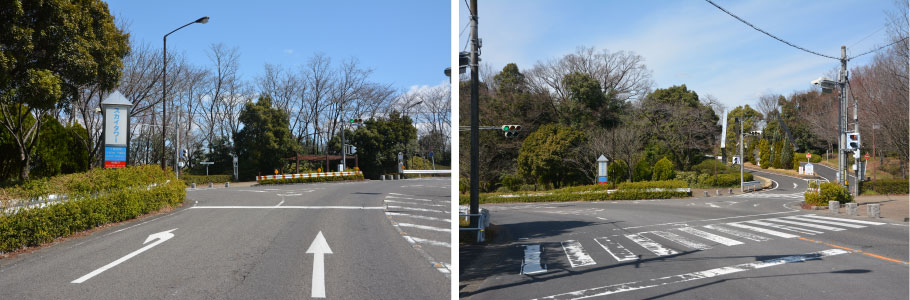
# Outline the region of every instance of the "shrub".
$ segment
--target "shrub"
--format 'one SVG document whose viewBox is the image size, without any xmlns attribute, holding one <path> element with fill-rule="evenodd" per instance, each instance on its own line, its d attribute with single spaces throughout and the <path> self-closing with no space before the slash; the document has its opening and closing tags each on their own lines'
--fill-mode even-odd
<svg viewBox="0 0 910 300">
<path fill-rule="evenodd" d="M 141 215 L 168 207 L 174 207 L 183 202 L 185 195 L 185 186 L 172 172 L 163 170 L 155 164 L 117 169 L 95 169 L 82 173 L 59 176 L 43 180 L 36 180 L 15 188 L 14 192 L 8 193 L 22 199 L 34 199 L 40 197 L 46 197 L 52 193 L 59 195 L 66 195 L 67 200 L 53 203 L 43 207 L 20 210 L 7 215 L 0 215 L 0 251 L 9 252 L 23 247 L 34 246 L 49 242 L 56 238 L 66 236 L 106 224 L 119 222 L 135 218 Z"/>
<path fill-rule="evenodd" d="M 772 163 L 771 150 L 771 145 L 767 139 L 761 139 L 758 146 L 760 153 L 760 168 L 765 169 L 770 168 Z"/>
<path fill-rule="evenodd" d="M 860 182 L 860 188 L 862 194 L 869 191 L 874 191 L 880 194 L 906 194 L 910 193 L 910 181 L 906 180 L 898 179 L 888 179 L 886 180 L 877 180 L 873 183 L 872 181 L 864 181 Z"/>
<path fill-rule="evenodd" d="M 608 175 L 609 181 L 613 183 L 614 185 L 620 182 L 625 182 L 628 178 L 628 169 L 625 162 L 621 160 L 617 160 L 609 164 L 608 169 Z"/>
<path fill-rule="evenodd" d="M 719 173 L 727 173 L 728 167 L 724 163 L 718 160 L 714 159 L 706 159 L 700 163 L 692 166 L 692 170 L 702 174 L 714 174 L 715 170 Z"/>
<path fill-rule="evenodd" d="M 699 183 L 700 186 L 707 187 L 736 187 L 740 185 L 740 173 L 728 173 L 726 174 L 718 174 L 716 177 L 712 175 L 707 176 L 704 180 Z M 754 181 L 754 176 L 750 173 L 743 173 L 743 180 L 748 181 Z"/>
<path fill-rule="evenodd" d="M 818 193 L 812 192 L 806 192 L 804 195 L 805 202 L 810 205 L 821 206 L 827 206 L 829 201 L 838 201 L 843 204 L 844 203 L 853 202 L 853 199 L 846 188 L 836 183 L 827 182 L 821 184 L 820 190 Z"/>
<path fill-rule="evenodd" d="M 673 179 L 675 177 L 674 166 L 670 160 L 664 157 L 656 163 L 655 163 L 652 174 L 652 180 L 656 180 L 660 181 Z"/>
<path fill-rule="evenodd" d="M 200 184 L 206 184 L 210 182 L 215 183 L 222 183 L 231 181 L 232 175 L 181 175 L 180 179 L 184 181 L 187 186 L 193 183 Z"/>
<path fill-rule="evenodd" d="M 684 188 L 688 187 L 687 183 L 683 181 L 679 180 L 666 180 L 664 181 L 635 182 L 628 182 L 619 184 L 618 189 L 621 190 L 646 189 L 651 189 L 658 188 L 667 189 Z"/>
<path fill-rule="evenodd" d="M 515 174 L 508 174 L 501 176 L 500 183 L 501 187 L 504 187 L 508 189 L 508 191 L 518 191 L 523 183 L 522 179 L 519 175 Z"/>
<path fill-rule="evenodd" d="M 635 165 L 633 171 L 633 181 L 647 181 L 651 180 L 652 172 L 652 167 L 644 157 L 638 161 Z"/>
</svg>

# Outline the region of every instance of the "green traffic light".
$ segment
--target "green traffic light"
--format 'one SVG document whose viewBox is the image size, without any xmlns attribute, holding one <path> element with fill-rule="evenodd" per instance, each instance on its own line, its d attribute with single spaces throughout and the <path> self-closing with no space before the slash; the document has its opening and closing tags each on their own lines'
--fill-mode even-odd
<svg viewBox="0 0 910 300">
<path fill-rule="evenodd" d="M 507 125 L 503 125 L 503 131 L 507 131 L 509 130 L 509 126 Z"/>
</svg>

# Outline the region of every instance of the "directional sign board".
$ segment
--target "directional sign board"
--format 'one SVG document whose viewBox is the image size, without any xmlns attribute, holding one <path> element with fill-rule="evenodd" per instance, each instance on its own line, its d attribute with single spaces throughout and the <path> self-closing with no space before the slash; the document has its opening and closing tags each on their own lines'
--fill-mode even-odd
<svg viewBox="0 0 910 300">
<path fill-rule="evenodd" d="M 132 104 L 127 98 L 118 91 L 115 91 L 101 102 L 102 110 L 104 114 L 104 168 L 121 167 L 126 167 L 129 126 L 129 111 Z"/>
</svg>

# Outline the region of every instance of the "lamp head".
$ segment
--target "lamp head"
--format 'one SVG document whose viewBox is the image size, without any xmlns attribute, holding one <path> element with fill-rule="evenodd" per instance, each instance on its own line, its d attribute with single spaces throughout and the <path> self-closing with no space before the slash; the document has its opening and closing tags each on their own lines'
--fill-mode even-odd
<svg viewBox="0 0 910 300">
<path fill-rule="evenodd" d="M 207 16 L 205 16 L 195 21 L 195 23 L 198 23 L 205 24 L 209 21 L 209 17 Z"/>
</svg>

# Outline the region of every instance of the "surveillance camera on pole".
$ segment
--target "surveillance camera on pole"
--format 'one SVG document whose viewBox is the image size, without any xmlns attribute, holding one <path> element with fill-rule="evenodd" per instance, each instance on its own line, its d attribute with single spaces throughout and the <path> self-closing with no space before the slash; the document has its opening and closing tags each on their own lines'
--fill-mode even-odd
<svg viewBox="0 0 910 300">
<path fill-rule="evenodd" d="M 818 86 L 822 89 L 822 93 L 825 94 L 831 93 L 837 84 L 837 82 L 831 80 L 825 77 L 820 77 L 817 79 L 810 82 L 814 85 Z"/>
</svg>

